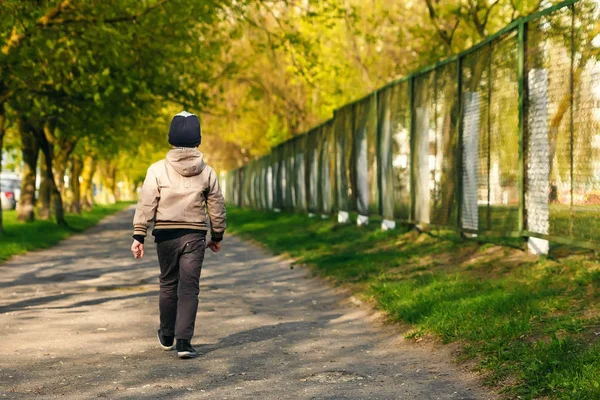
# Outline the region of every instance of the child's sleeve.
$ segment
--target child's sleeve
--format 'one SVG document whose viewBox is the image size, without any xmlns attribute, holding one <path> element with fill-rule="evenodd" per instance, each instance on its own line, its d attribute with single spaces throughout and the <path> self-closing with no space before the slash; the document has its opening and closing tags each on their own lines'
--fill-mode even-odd
<svg viewBox="0 0 600 400">
<path fill-rule="evenodd" d="M 211 169 L 209 175 L 209 185 L 206 196 L 207 208 L 211 223 L 211 240 L 215 242 L 220 242 L 223 238 L 226 227 L 226 213 L 225 202 L 215 171 Z"/>
<path fill-rule="evenodd" d="M 140 193 L 133 221 L 134 231 L 134 238 L 142 243 L 147 234 L 147 230 L 153 220 L 154 220 L 160 196 L 159 184 L 155 175 L 151 168 L 149 168 Z"/>
</svg>

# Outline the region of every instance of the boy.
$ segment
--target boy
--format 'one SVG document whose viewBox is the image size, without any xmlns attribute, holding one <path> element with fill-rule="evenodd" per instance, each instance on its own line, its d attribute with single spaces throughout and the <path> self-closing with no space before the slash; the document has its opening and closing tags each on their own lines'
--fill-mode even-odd
<svg viewBox="0 0 600 400">
<path fill-rule="evenodd" d="M 144 256 L 144 239 L 151 221 L 155 221 L 153 233 L 157 247 L 160 270 L 160 293 L 159 297 L 160 327 L 157 334 L 160 345 L 164 350 L 172 350 L 175 338 L 178 358 L 192 358 L 198 355 L 191 345 L 198 305 L 199 281 L 206 246 L 214 252 L 219 252 L 226 225 L 226 209 L 215 171 L 204 163 L 202 154 L 197 148 L 201 142 L 200 120 L 193 114 L 183 111 L 172 118 L 169 133 L 169 142 L 172 146 L 166 157 L 149 168 L 140 193 L 133 222 L 134 228 L 133 243 L 131 249 L 136 259 Z M 211 240 L 205 245 L 210 222 Z"/>
</svg>

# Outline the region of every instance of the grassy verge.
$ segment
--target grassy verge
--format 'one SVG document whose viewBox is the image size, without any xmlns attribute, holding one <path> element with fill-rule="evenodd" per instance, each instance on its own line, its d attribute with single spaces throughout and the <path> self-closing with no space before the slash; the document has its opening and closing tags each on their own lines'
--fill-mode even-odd
<svg viewBox="0 0 600 400">
<path fill-rule="evenodd" d="M 113 205 L 96 206 L 90 211 L 84 211 L 81 215 L 75 214 L 67 214 L 66 219 L 70 227 L 60 227 L 51 221 L 36 221 L 32 223 L 22 223 L 18 221 L 16 211 L 3 211 L 3 219 L 5 231 L 0 237 L 0 261 L 5 260 L 12 256 L 33 250 L 50 247 L 73 234 L 84 230 L 95 225 L 105 217 L 123 209 L 132 203 L 120 202 Z"/>
<path fill-rule="evenodd" d="M 318 274 L 350 288 L 357 294 L 388 313 L 390 320 L 406 322 L 413 327 L 407 337 L 433 336 L 446 343 L 457 342 L 463 350 L 459 358 L 473 360 L 483 373 L 488 383 L 499 386 L 511 398 L 600 399 L 600 335 L 600 292 L 600 260 L 592 253 L 583 250 L 575 254 L 563 248 L 551 258 L 535 258 L 514 247 L 514 242 L 497 244 L 463 240 L 453 233 L 420 234 L 406 231 L 382 232 L 375 223 L 363 228 L 336 225 L 334 221 L 310 219 L 303 215 L 283 214 L 228 208 L 230 231 L 264 244 L 276 253 L 286 253 L 307 265 Z"/>
</svg>

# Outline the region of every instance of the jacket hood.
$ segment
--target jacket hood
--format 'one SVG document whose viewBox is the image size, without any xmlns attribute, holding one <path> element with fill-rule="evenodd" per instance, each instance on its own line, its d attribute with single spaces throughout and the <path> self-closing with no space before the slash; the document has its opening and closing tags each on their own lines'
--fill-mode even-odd
<svg viewBox="0 0 600 400">
<path fill-rule="evenodd" d="M 173 167 L 181 176 L 188 177 L 199 175 L 205 167 L 205 164 L 203 160 L 203 154 L 195 148 L 178 148 L 170 150 L 167 154 L 166 159 L 167 163 Z"/>
</svg>

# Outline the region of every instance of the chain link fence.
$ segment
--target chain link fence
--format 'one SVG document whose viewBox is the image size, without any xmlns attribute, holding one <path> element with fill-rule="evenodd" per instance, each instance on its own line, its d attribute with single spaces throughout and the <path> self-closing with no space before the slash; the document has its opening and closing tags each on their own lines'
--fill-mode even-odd
<svg viewBox="0 0 600 400">
<path fill-rule="evenodd" d="M 336 110 L 331 120 L 274 148 L 271 153 L 239 169 L 225 173 L 222 178 L 228 202 L 242 207 L 294 211 L 326 216 L 336 213 L 346 216 L 358 214 L 360 223 L 371 215 L 380 215 L 385 220 L 426 226 L 445 227 L 469 233 L 534 237 L 598 248 L 600 244 L 600 2 L 596 0 L 571 0 L 516 21 L 485 41 L 458 55 L 392 83 L 360 100 Z"/>
</svg>

